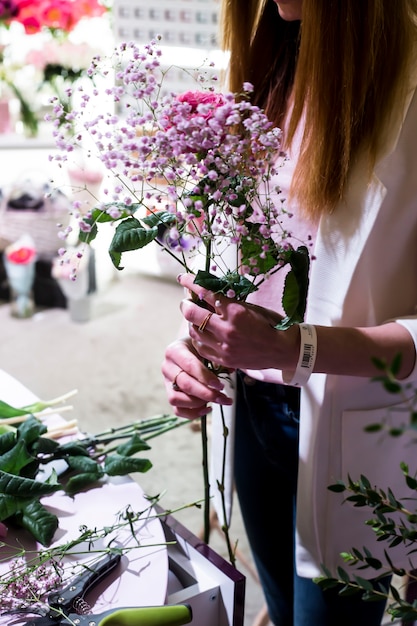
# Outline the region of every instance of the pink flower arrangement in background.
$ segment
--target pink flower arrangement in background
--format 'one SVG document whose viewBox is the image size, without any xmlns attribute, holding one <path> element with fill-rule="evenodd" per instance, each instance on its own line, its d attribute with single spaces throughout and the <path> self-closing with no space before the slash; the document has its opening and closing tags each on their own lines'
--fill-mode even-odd
<svg viewBox="0 0 417 626">
<path fill-rule="evenodd" d="M 87 43 L 74 43 L 68 40 L 60 41 L 51 40 L 45 44 L 42 48 L 29 50 L 25 58 L 25 62 L 33 66 L 40 71 L 44 71 L 48 65 L 58 65 L 64 68 L 87 69 L 91 61 L 91 57 L 95 54 L 95 50 Z"/>
<path fill-rule="evenodd" d="M 84 18 L 100 17 L 108 10 L 106 6 L 101 3 L 97 0 L 0 0 L 0 21 L 9 26 L 12 22 L 19 22 L 24 28 L 26 34 L 34 34 L 46 29 L 53 31 L 57 30 L 65 32 L 71 32 L 80 21 Z"/>
<path fill-rule="evenodd" d="M 28 136 L 37 136 L 44 117 L 44 109 L 48 108 L 51 92 L 57 94 L 63 100 L 68 89 L 77 81 L 85 76 L 84 70 L 88 67 L 93 55 L 103 50 L 101 43 L 105 38 L 99 39 L 95 36 L 99 23 L 106 24 L 109 20 L 104 19 L 110 12 L 109 0 L 0 0 L 0 25 L 2 33 L 2 39 L 0 47 L 0 83 L 1 95 L 8 105 L 5 110 L 5 115 L 14 118 L 5 128 L 11 133 L 15 124 L 17 133 L 23 132 Z M 94 32 L 83 28 L 94 18 Z M 90 47 L 95 38 L 97 42 L 95 51 Z M 67 109 L 70 104 L 67 96 Z"/>
</svg>

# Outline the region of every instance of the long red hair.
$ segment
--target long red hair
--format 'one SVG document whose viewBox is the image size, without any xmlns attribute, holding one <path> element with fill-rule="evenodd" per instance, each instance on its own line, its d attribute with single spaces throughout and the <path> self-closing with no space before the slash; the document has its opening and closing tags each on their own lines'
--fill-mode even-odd
<svg viewBox="0 0 417 626">
<path fill-rule="evenodd" d="M 271 0 L 222 0 L 222 41 L 224 49 L 230 51 L 229 86 L 232 91 L 240 92 L 244 80 L 254 84 L 253 102 L 264 108 L 273 123 L 281 125 L 287 112 L 290 99 L 293 105 L 284 142 L 289 146 L 302 117 L 305 123 L 300 155 L 296 165 L 291 191 L 308 217 L 317 218 L 325 212 L 332 211 L 344 196 L 350 170 L 359 153 L 365 151 L 371 171 L 395 106 L 405 98 L 410 87 L 410 77 L 417 40 L 417 0 L 303 0 L 301 22 L 286 22 L 280 18 L 275 2 Z"/>
</svg>

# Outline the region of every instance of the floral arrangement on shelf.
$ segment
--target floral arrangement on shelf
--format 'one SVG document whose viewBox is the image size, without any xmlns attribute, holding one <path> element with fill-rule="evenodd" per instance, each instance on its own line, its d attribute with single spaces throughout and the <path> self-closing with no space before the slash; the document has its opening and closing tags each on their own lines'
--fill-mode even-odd
<svg viewBox="0 0 417 626">
<path fill-rule="evenodd" d="M 33 34 L 48 30 L 54 33 L 58 32 L 67 33 L 72 31 L 82 19 L 102 16 L 108 9 L 104 3 L 97 0 L 1 0 L 0 5 L 0 23 L 8 27 L 14 23 L 22 24 L 26 34 Z"/>
<path fill-rule="evenodd" d="M 42 110 L 39 114 L 37 109 L 47 105 L 49 97 L 57 93 L 62 101 L 66 99 L 69 110 L 69 98 L 66 91 L 84 75 L 92 56 L 99 51 L 88 41 L 70 40 L 88 20 L 105 17 L 111 8 L 98 0 L 88 2 L 81 0 L 11 0 L 0 2 L 0 58 L 1 62 L 0 79 L 1 88 L 0 94 L 3 99 L 9 98 L 17 100 L 18 116 L 26 133 L 30 136 L 36 136 L 42 116 Z"/>
<path fill-rule="evenodd" d="M 196 90 L 180 94 L 164 93 L 164 78 L 168 70 L 162 65 L 159 38 L 141 48 L 133 43 L 119 45 L 111 56 L 94 59 L 88 73 L 95 85 L 102 84 L 103 88 L 79 92 L 81 107 L 68 113 L 57 97 L 50 117 L 59 153 L 52 158 L 67 166 L 77 147 L 82 147 L 89 158 L 100 161 L 108 175 L 104 190 L 105 200 L 92 204 L 74 203 L 74 214 L 79 226 L 79 240 L 88 246 L 102 228 L 114 228 L 109 253 L 115 268 L 123 270 L 122 255 L 141 249 L 150 244 L 158 245 L 184 269 L 196 273 L 196 283 L 229 297 L 244 300 L 274 273 L 287 268 L 282 304 L 287 315 L 279 327 L 284 328 L 303 319 L 306 301 L 309 265 L 308 243 L 296 241 L 282 222 L 292 220 L 276 182 L 281 161 L 286 158 L 281 153 L 281 132 L 271 124 L 262 110 L 250 103 L 251 84 L 244 84 L 240 94 L 220 93 L 204 68 L 196 69 Z M 201 418 L 205 491 L 205 541 L 209 532 L 209 490 L 206 419 Z M 61 234 L 64 241 L 71 231 L 70 227 Z M 228 544 L 230 560 L 234 562 L 233 549 Z M 66 251 L 64 246 L 60 252 L 64 264 Z M 226 445 L 227 431 L 224 427 Z"/>
</svg>

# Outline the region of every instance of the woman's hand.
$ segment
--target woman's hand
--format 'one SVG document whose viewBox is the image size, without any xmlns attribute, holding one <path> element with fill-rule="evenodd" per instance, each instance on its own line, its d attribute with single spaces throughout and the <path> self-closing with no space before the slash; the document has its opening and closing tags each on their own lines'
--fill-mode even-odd
<svg viewBox="0 0 417 626">
<path fill-rule="evenodd" d="M 178 279 L 180 284 L 195 294 L 205 308 L 190 299 L 182 300 L 181 310 L 185 318 L 190 324 L 189 332 L 194 348 L 201 357 L 221 366 L 231 369 L 262 369 L 271 368 L 288 370 L 295 369 L 299 353 L 300 339 L 298 326 L 292 327 L 284 331 L 279 331 L 273 327 L 281 320 L 278 313 L 268 309 L 242 302 L 235 301 L 207 290 L 195 284 L 193 274 L 183 274 Z"/>
<path fill-rule="evenodd" d="M 216 403 L 224 405 L 231 405 L 233 400 L 222 393 L 224 385 L 221 379 L 206 367 L 202 360 L 193 347 L 190 338 L 183 338 L 172 343 L 167 347 L 162 367 L 162 372 L 164 377 L 168 400 L 173 407 L 176 415 L 190 419 L 201 417 L 211 411 L 210 403 Z"/>
</svg>

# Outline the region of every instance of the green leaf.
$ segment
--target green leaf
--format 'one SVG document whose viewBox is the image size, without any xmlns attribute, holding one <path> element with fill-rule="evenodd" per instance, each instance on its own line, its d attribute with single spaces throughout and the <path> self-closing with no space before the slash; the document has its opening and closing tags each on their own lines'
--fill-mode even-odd
<svg viewBox="0 0 417 626">
<path fill-rule="evenodd" d="M 98 233 L 98 228 L 96 223 L 92 219 L 88 218 L 83 218 L 84 223 L 90 226 L 90 230 L 88 231 L 80 230 L 78 235 L 80 242 L 89 244 L 94 241 Z"/>
<path fill-rule="evenodd" d="M 84 443 L 76 440 L 74 441 L 70 441 L 60 445 L 58 450 L 56 456 L 60 458 L 64 458 L 68 456 L 89 456 L 89 453 Z"/>
<path fill-rule="evenodd" d="M 318 577 L 313 579 L 314 583 L 318 584 L 319 587 L 324 590 L 329 589 L 333 589 L 339 586 L 339 582 L 337 579 L 331 578 Z"/>
<path fill-rule="evenodd" d="M 7 80 L 6 82 L 14 93 L 14 94 L 19 102 L 20 108 L 20 117 L 25 128 L 30 136 L 35 137 L 38 132 L 38 120 L 36 115 L 18 87 L 14 81 Z"/>
<path fill-rule="evenodd" d="M 130 456 L 136 453 L 147 450 L 151 449 L 151 446 L 139 436 L 140 435 L 135 434 L 126 442 L 122 444 L 117 447 L 117 454 L 124 456 Z"/>
<path fill-rule="evenodd" d="M 81 473 L 95 473 L 98 475 L 102 475 L 103 473 L 101 466 L 97 461 L 88 456 L 69 456 L 65 458 L 65 460 L 71 470 Z"/>
<path fill-rule="evenodd" d="M 361 577 L 355 575 L 354 578 L 358 584 L 361 588 L 368 591 L 373 592 L 374 590 L 372 583 L 368 580 Z"/>
<path fill-rule="evenodd" d="M 387 367 L 387 364 L 385 360 L 381 359 L 378 357 L 372 357 L 371 360 L 373 364 L 374 364 L 376 368 L 382 371 L 386 371 Z"/>
<path fill-rule="evenodd" d="M 262 225 L 247 223 L 246 225 L 250 227 L 251 237 L 243 239 L 239 249 L 242 265 L 252 267 L 254 259 L 256 262 L 256 274 L 253 275 L 266 274 L 275 267 L 280 256 L 280 251 L 272 239 L 266 239 L 258 233 Z M 267 250 L 265 253 L 265 247 Z"/>
<path fill-rule="evenodd" d="M 387 392 L 395 394 L 400 393 L 401 393 L 402 389 L 401 383 L 397 383 L 389 380 L 385 380 L 383 384 L 384 387 Z"/>
<path fill-rule="evenodd" d="M 15 444 L 17 439 L 17 429 L 12 429 L 14 430 L 4 432 L 0 436 L 0 456 L 6 452 L 12 448 Z"/>
<path fill-rule="evenodd" d="M 32 498 L 21 498 L 14 495 L 7 495 L 0 492 L 0 521 L 6 520 L 10 518 L 20 511 L 27 504 L 32 501 Z"/>
<path fill-rule="evenodd" d="M 142 206 L 141 203 L 137 203 L 133 204 L 128 207 L 124 204 L 119 202 L 109 202 L 111 203 L 100 204 L 100 208 L 94 208 L 91 212 L 91 216 L 83 218 L 83 222 L 91 228 L 88 232 L 81 230 L 79 236 L 80 241 L 87 243 L 91 243 L 96 237 L 98 233 L 98 224 L 103 223 L 117 222 L 131 216 Z M 111 216 L 108 211 L 114 207 L 118 210 L 119 214 L 117 218 Z"/>
<path fill-rule="evenodd" d="M 31 413 L 30 412 L 21 408 L 17 408 L 10 405 L 5 402 L 0 400 L 0 420 L 9 418 L 23 416 Z"/>
<path fill-rule="evenodd" d="M 346 485 L 342 482 L 338 482 L 338 483 L 328 486 L 328 489 L 333 492 L 337 493 L 341 493 L 345 491 L 346 489 Z"/>
<path fill-rule="evenodd" d="M 376 424 L 371 424 L 367 426 L 364 428 L 365 432 L 372 433 L 376 432 L 380 432 L 383 428 L 382 424 L 378 423 L 374 423 Z"/>
<path fill-rule="evenodd" d="M 59 443 L 56 441 L 47 437 L 40 437 L 32 443 L 31 450 L 32 454 L 41 455 L 52 455 L 59 447 Z"/>
<path fill-rule="evenodd" d="M 144 228 L 140 221 L 133 217 L 126 219 L 117 226 L 115 233 L 109 248 L 109 253 L 113 263 L 117 269 L 124 269 L 120 267 L 121 254 L 124 252 L 137 250 L 143 248 L 156 239 L 158 234 L 158 230 L 156 226 L 149 228 Z"/>
<path fill-rule="evenodd" d="M 218 277 L 204 270 L 199 270 L 194 280 L 194 283 L 215 293 L 220 293 L 227 296 L 231 289 L 234 293 L 234 297 L 238 300 L 245 300 L 249 294 L 257 290 L 257 287 L 249 280 L 237 272 L 228 272 L 223 276 Z"/>
<path fill-rule="evenodd" d="M 160 211 L 151 213 L 141 219 L 143 223 L 150 228 L 156 227 L 162 224 L 168 225 L 174 223 L 176 219 L 174 215 L 170 212 L 164 211 Z"/>
<path fill-rule="evenodd" d="M 348 597 L 356 594 L 360 591 L 358 589 L 348 584 L 344 586 L 343 586 L 337 594 L 343 597 Z"/>
<path fill-rule="evenodd" d="M 41 435 L 47 432 L 47 427 L 43 424 L 36 418 L 32 417 L 27 420 L 19 425 L 18 430 L 18 437 L 23 439 L 27 445 L 31 444 L 37 440 Z"/>
<path fill-rule="evenodd" d="M 134 203 L 128 206 L 120 202 L 108 202 L 100 205 L 100 208 L 94 208 L 91 214 L 91 221 L 96 224 L 99 223 L 104 223 L 120 221 L 133 215 L 142 205 L 141 203 Z M 113 208 L 118 209 L 119 215 L 116 219 L 110 215 L 108 211 Z"/>
<path fill-rule="evenodd" d="M 304 319 L 306 306 L 309 281 L 309 255 L 306 246 L 301 246 L 295 250 L 288 251 L 288 261 L 292 269 L 286 274 L 282 299 L 282 303 L 286 316 L 275 328 L 283 330 L 296 323 L 301 323 Z"/>
<path fill-rule="evenodd" d="M 21 517 L 19 517 L 19 522 L 21 526 L 27 529 L 38 542 L 45 546 L 49 546 L 58 527 L 58 520 L 57 516 L 48 511 L 39 501 L 32 501 L 25 506 Z"/>
<path fill-rule="evenodd" d="M 340 579 L 341 580 L 345 583 L 348 583 L 349 581 L 349 577 L 347 573 L 341 566 L 337 567 L 337 573 Z"/>
<path fill-rule="evenodd" d="M 117 454 L 113 454 L 111 455 L 107 455 L 105 460 L 104 467 L 106 473 L 110 476 L 115 476 L 126 475 L 135 472 L 146 473 L 152 466 L 151 460 L 139 458 L 122 456 Z"/>
<path fill-rule="evenodd" d="M 56 480 L 56 474 L 53 473 L 47 481 L 39 481 L 11 474 L 0 470 L 0 494 L 11 495 L 19 498 L 32 498 L 50 494 L 62 488 L 60 484 Z"/>
<path fill-rule="evenodd" d="M 104 475 L 104 471 L 92 471 L 90 472 L 80 473 L 70 477 L 70 478 L 66 484 L 65 490 L 68 495 L 73 495 L 81 491 L 87 487 L 97 483 Z"/>
<path fill-rule="evenodd" d="M 25 441 L 20 439 L 13 448 L 0 456 L 0 470 L 13 474 L 18 474 L 21 469 L 33 461 L 33 456 L 28 451 Z"/>
<path fill-rule="evenodd" d="M 121 260 L 121 253 L 112 251 L 109 248 L 109 254 L 112 262 L 116 269 L 121 270 L 124 268 L 120 266 Z"/>
</svg>

